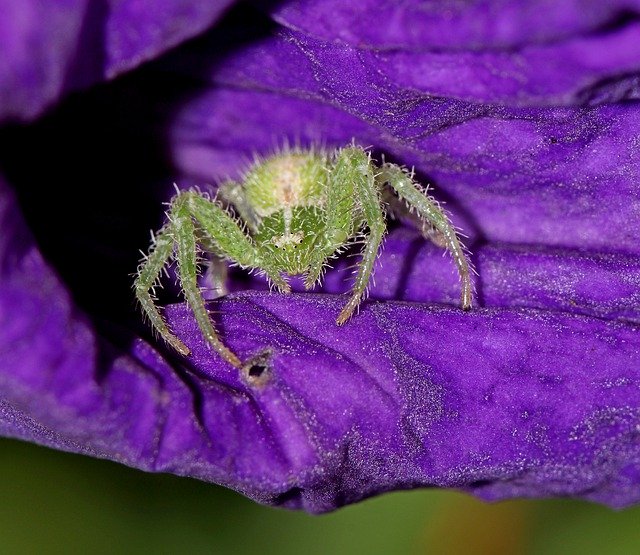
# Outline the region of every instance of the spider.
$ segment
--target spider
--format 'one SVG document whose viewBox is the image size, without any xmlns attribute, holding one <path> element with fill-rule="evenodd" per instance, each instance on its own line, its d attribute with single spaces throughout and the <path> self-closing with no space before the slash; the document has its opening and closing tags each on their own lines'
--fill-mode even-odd
<svg viewBox="0 0 640 555">
<path fill-rule="evenodd" d="M 463 309 L 471 308 L 472 294 L 469 264 L 454 227 L 439 206 L 403 167 L 389 163 L 376 164 L 367 150 L 351 145 L 331 152 L 323 149 L 290 149 L 254 163 L 245 175 L 244 183 L 226 182 L 221 185 L 214 199 L 196 189 L 179 191 L 169 204 L 168 221 L 155 236 L 148 254 L 140 264 L 134 286 L 136 296 L 153 327 L 168 344 L 183 355 L 190 355 L 190 350 L 168 327 L 155 303 L 152 294 L 164 268 L 175 257 L 185 299 L 192 310 L 203 336 L 217 353 L 235 367 L 242 368 L 241 359 L 222 342 L 211 321 L 197 283 L 199 250 L 216 255 L 243 268 L 255 269 L 264 273 L 272 286 L 284 293 L 291 291 L 285 275 L 303 275 L 306 289 L 321 281 L 328 259 L 335 256 L 351 242 L 363 236 L 364 247 L 350 297 L 337 317 L 336 323 L 341 326 L 351 317 L 363 298 L 386 230 L 385 207 L 396 210 L 403 200 L 410 211 L 415 211 L 422 223 L 425 236 L 437 235 L 437 240 L 451 252 L 461 280 L 461 304 Z"/>
</svg>

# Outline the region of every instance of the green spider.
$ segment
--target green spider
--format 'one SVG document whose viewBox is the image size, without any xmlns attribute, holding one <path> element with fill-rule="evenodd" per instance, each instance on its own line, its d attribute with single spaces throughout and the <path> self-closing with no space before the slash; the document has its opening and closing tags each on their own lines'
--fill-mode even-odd
<svg viewBox="0 0 640 555">
<path fill-rule="evenodd" d="M 191 353 L 186 345 L 171 332 L 154 302 L 152 292 L 165 266 L 175 257 L 184 295 L 206 340 L 225 360 L 239 368 L 243 367 L 240 358 L 222 342 L 210 319 L 197 283 L 199 250 L 210 253 L 245 268 L 255 269 L 264 273 L 272 285 L 284 293 L 291 291 L 284 275 L 305 275 L 304 285 L 308 289 L 321 279 L 328 260 L 357 238 L 364 237 L 364 249 L 350 297 L 335 321 L 340 326 L 351 317 L 364 296 L 386 228 L 385 207 L 397 211 L 400 198 L 420 219 L 427 236 L 435 233 L 437 240 L 451 252 L 461 279 L 461 304 L 464 309 L 471 308 L 472 294 L 469 263 L 455 230 L 445 213 L 404 168 L 388 162 L 378 166 L 367 151 L 354 145 L 332 151 L 292 149 L 256 162 L 245 175 L 244 183 L 228 182 L 221 185 L 214 200 L 195 189 L 179 192 L 170 202 L 167 222 L 156 235 L 148 255 L 141 263 L 134 285 L 136 296 L 153 327 L 167 343 L 183 355 Z M 392 195 L 385 185 L 389 185 L 398 196 Z"/>
</svg>

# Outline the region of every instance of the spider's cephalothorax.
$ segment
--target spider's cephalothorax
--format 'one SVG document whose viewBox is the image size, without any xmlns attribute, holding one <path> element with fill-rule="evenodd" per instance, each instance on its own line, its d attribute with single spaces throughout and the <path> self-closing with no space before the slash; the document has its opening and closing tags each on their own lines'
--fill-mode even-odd
<svg viewBox="0 0 640 555">
<path fill-rule="evenodd" d="M 291 150 L 257 162 L 246 175 L 243 183 L 228 182 L 221 185 L 215 200 L 194 189 L 180 192 L 172 199 L 168 213 L 168 221 L 156 236 L 149 253 L 141 265 L 135 283 L 136 295 L 153 326 L 170 345 L 186 356 L 190 350 L 169 330 L 153 300 L 151 293 L 165 266 L 174 256 L 178 264 L 178 275 L 187 301 L 205 338 L 222 357 L 235 366 L 242 367 L 241 361 L 220 339 L 211 322 L 197 283 L 197 261 L 200 250 L 244 267 L 262 271 L 274 286 L 284 293 L 290 290 L 284 275 L 305 275 L 305 286 L 310 289 L 321 277 L 327 261 L 361 233 L 364 238 L 364 249 L 350 298 L 336 319 L 338 324 L 346 322 L 358 306 L 365 292 L 386 227 L 383 197 L 384 187 L 389 185 L 422 222 L 425 231 L 436 234 L 453 255 L 462 282 L 461 305 L 466 309 L 471 306 L 472 294 L 469 265 L 454 228 L 438 204 L 413 182 L 412 175 L 399 166 L 387 163 L 377 166 L 366 151 L 354 145 L 331 152 L 320 150 Z"/>
</svg>

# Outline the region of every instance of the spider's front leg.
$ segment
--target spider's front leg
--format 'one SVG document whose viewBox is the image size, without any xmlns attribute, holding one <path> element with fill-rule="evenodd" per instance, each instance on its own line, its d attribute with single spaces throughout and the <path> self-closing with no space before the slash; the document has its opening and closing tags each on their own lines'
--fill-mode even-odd
<svg viewBox="0 0 640 555">
<path fill-rule="evenodd" d="M 215 201 L 211 201 L 196 191 L 185 191 L 175 199 L 171 213 L 177 245 L 177 258 L 180 277 L 185 297 L 193 312 L 202 333 L 212 347 L 226 360 L 236 367 L 242 367 L 242 362 L 220 339 L 208 315 L 203 298 L 197 284 L 196 235 L 195 221 L 200 233 L 206 237 L 205 244 L 215 247 L 215 252 L 230 261 L 245 267 L 259 268 L 264 270 L 270 280 L 282 291 L 289 292 L 289 285 L 275 269 L 271 267 L 270 261 L 264 260 L 253 241 L 244 231 L 237 220 Z"/>
<path fill-rule="evenodd" d="M 238 221 L 215 201 L 211 201 L 195 191 L 188 191 L 184 194 L 188 213 L 195 219 L 204 235 L 204 244 L 213 246 L 217 254 L 246 268 L 259 268 L 264 271 L 270 282 L 282 292 L 290 293 L 290 285 L 282 277 L 276 269 L 272 267 L 271 262 L 260 256 L 260 252 L 250 237 L 246 235 Z"/>
<path fill-rule="evenodd" d="M 243 190 L 244 188 L 242 184 L 231 181 L 226 181 L 219 186 L 217 192 L 217 198 L 223 200 L 227 205 L 231 205 L 241 219 L 249 228 L 253 233 L 258 232 L 259 220 L 255 212 L 247 200 Z"/>
<path fill-rule="evenodd" d="M 198 285 L 196 232 L 192 216 L 191 200 L 194 196 L 200 198 L 205 202 L 211 202 L 194 191 L 180 193 L 173 201 L 170 217 L 176 244 L 176 259 L 178 263 L 178 273 L 185 299 L 192 310 L 199 328 L 207 341 L 223 358 L 236 367 L 241 367 L 242 363 L 236 355 L 222 343 L 211 321 Z"/>
<path fill-rule="evenodd" d="M 353 185 L 353 190 L 366 224 L 369 229 L 362 255 L 362 260 L 358 267 L 356 278 L 352 291 L 351 297 L 338 316 L 336 321 L 338 325 L 344 324 L 351 316 L 361 301 L 366 291 L 386 228 L 385 219 L 377 184 L 374 166 L 371 162 L 369 154 L 358 148 L 345 148 L 340 154 L 337 163 L 344 163 L 352 172 L 345 172 L 345 176 Z M 346 217 L 353 221 L 353 214 L 349 213 Z"/>
<path fill-rule="evenodd" d="M 461 304 L 463 309 L 469 309 L 472 304 L 472 286 L 470 278 L 470 266 L 463 248 L 456 233 L 455 229 L 444 212 L 435 201 L 418 188 L 408 173 L 396 164 L 385 163 L 377 177 L 379 184 L 388 183 L 409 206 L 415 208 L 420 218 L 438 231 L 442 235 L 446 247 L 452 253 L 461 281 Z"/>
<path fill-rule="evenodd" d="M 178 265 L 177 272 L 185 298 L 193 313 L 200 329 L 207 341 L 223 358 L 236 367 L 242 367 L 241 360 L 220 339 L 211 321 L 197 283 L 197 247 L 198 242 L 212 249 L 216 253 L 243 266 L 261 266 L 254 244 L 244 232 L 236 220 L 214 201 L 210 200 L 196 190 L 181 192 L 172 200 L 167 223 L 158 234 L 147 258 L 141 265 L 134 285 L 136 296 L 155 329 L 168 344 L 185 356 L 191 353 L 187 346 L 170 331 L 164 319 L 156 306 L 150 293 L 158 280 L 164 267 L 174 254 Z M 274 279 L 284 280 L 277 274 Z"/>
<path fill-rule="evenodd" d="M 355 179 L 361 179 L 359 165 L 358 149 L 348 148 L 337 151 L 337 157 L 332 165 L 328 177 L 327 195 L 324 216 L 324 232 L 319 236 L 304 284 L 306 289 L 312 288 L 316 282 L 320 281 L 327 259 L 341 249 L 353 234 L 355 229 L 354 218 L 356 200 Z"/>
</svg>

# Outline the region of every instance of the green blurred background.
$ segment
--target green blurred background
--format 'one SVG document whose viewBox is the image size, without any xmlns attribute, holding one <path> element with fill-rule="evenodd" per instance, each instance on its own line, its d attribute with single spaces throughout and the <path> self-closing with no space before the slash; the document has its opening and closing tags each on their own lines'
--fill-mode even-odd
<svg viewBox="0 0 640 555">
<path fill-rule="evenodd" d="M 640 554 L 640 507 L 618 512 L 584 502 L 564 500 L 512 501 L 488 505 L 460 493 L 426 490 L 389 494 L 319 517 L 260 506 L 235 493 L 213 485 L 174 476 L 148 474 L 113 463 L 59 452 L 3 438 L 0 443 L 0 554 L 81 553 L 100 554 L 137 553 L 172 554 L 177 553 L 256 554 L 442 554 Z"/>
</svg>

